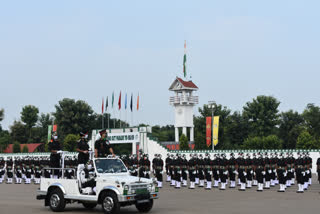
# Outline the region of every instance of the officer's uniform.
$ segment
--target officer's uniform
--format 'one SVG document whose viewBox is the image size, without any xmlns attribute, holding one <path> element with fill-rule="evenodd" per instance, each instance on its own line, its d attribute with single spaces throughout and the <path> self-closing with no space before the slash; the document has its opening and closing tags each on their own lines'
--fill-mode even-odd
<svg viewBox="0 0 320 214">
<path fill-rule="evenodd" d="M 98 157 L 105 157 L 110 154 L 109 150 L 110 150 L 111 147 L 112 149 L 110 142 L 108 140 L 100 139 L 95 142 L 95 149 L 97 149 L 97 153 Z"/>
<path fill-rule="evenodd" d="M 157 158 L 155 158 L 154 164 L 156 179 L 157 177 L 158 187 L 161 188 L 162 188 L 163 176 L 162 177 L 163 171 L 163 167 L 164 163 L 162 159 L 161 158 L 160 153 Z"/>
<path fill-rule="evenodd" d="M 60 161 L 61 157 L 60 154 L 56 153 L 51 153 L 50 158 L 50 167 L 53 168 L 60 168 Z M 61 146 L 58 140 L 53 140 L 49 143 L 48 148 L 49 146 L 49 151 L 55 150 L 57 151 L 61 150 Z M 54 177 L 57 178 L 59 173 L 59 170 L 54 170 Z"/>
<path fill-rule="evenodd" d="M 79 152 L 78 157 L 78 164 L 86 164 L 88 162 L 89 158 L 89 153 L 87 153 Z M 77 148 L 83 151 L 87 151 L 89 150 L 89 146 L 87 142 L 84 138 L 81 138 L 78 143 L 77 146 Z"/>
<path fill-rule="evenodd" d="M 7 161 L 6 165 L 7 179 L 7 183 L 10 184 L 12 183 L 13 179 L 13 162 L 11 158 L 10 157 Z"/>
<path fill-rule="evenodd" d="M 205 167 L 205 178 L 207 182 L 207 185 L 205 189 L 210 190 L 212 186 L 212 166 L 211 159 L 209 154 L 206 154 L 205 159 L 204 157 Z"/>
<path fill-rule="evenodd" d="M 196 166 L 196 160 L 192 154 L 191 157 L 188 162 L 189 175 L 190 185 L 189 187 L 190 189 L 194 189 L 195 187 L 195 182 Z"/>
<path fill-rule="evenodd" d="M 236 178 L 236 167 L 237 163 L 233 153 L 232 152 L 231 157 L 228 162 L 228 168 L 229 174 L 230 184 L 229 188 L 235 188 L 236 184 L 235 180 Z"/>
<path fill-rule="evenodd" d="M 3 182 L 5 173 L 6 172 L 5 167 L 5 162 L 3 158 L 0 158 L 0 184 Z"/>
<path fill-rule="evenodd" d="M 168 152 L 167 157 L 165 160 L 165 164 L 166 174 L 167 178 L 166 181 L 169 182 L 171 181 L 171 177 L 169 171 L 169 167 L 171 160 L 170 155 Z"/>
</svg>

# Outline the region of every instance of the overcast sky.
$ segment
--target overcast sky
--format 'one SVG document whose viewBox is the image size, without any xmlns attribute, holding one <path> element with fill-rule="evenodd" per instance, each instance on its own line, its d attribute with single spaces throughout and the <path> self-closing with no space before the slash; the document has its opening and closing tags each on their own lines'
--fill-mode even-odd
<svg viewBox="0 0 320 214">
<path fill-rule="evenodd" d="M 120 90 L 124 93 L 134 93 L 135 97 L 140 93 L 141 108 L 138 113 L 134 112 L 134 123 L 142 122 L 150 124 L 174 124 L 173 108 L 169 104 L 168 99 L 172 94 L 167 90 L 177 75 L 182 77 L 183 48 L 184 40 L 187 40 L 187 72 L 197 86 L 200 103 L 195 109 L 211 100 L 227 106 L 233 110 L 242 110 L 243 105 L 258 95 L 272 95 L 281 101 L 280 111 L 292 109 L 302 112 L 308 103 L 320 104 L 320 54 L 319 1 L 283 0 L 267 0 L 263 1 L 247 0 L 174 1 L 170 0 L 154 1 L 82 1 L 78 0 L 58 1 L 17 1 L 12 0 L 0 2 L 0 108 L 5 108 L 5 118 L 2 125 L 6 130 L 15 120 L 19 120 L 22 107 L 31 104 L 37 106 L 41 112 L 53 112 L 58 101 L 65 97 L 84 100 L 97 112 L 101 112 L 101 99 L 115 92 L 117 101 Z M 115 110 L 115 116 L 119 118 L 119 111 Z M 120 116 L 125 120 L 125 111 Z"/>
</svg>

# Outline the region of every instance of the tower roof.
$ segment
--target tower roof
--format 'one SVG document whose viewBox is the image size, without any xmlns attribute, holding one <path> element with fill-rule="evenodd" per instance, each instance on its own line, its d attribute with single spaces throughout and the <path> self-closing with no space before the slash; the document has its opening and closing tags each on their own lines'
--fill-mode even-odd
<svg viewBox="0 0 320 214">
<path fill-rule="evenodd" d="M 189 81 L 185 81 L 178 77 L 176 77 L 176 78 L 172 84 L 171 85 L 169 89 L 169 90 L 173 91 L 178 90 L 198 90 L 198 88 L 191 80 Z"/>
</svg>

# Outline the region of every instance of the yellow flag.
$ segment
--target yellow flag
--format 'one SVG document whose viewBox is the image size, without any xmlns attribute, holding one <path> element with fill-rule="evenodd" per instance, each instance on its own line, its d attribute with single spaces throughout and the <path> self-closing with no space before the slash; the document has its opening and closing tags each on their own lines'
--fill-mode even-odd
<svg viewBox="0 0 320 214">
<path fill-rule="evenodd" d="M 218 143 L 218 138 L 219 122 L 219 116 L 214 116 L 213 127 L 213 135 L 212 140 L 214 145 L 216 146 Z"/>
</svg>

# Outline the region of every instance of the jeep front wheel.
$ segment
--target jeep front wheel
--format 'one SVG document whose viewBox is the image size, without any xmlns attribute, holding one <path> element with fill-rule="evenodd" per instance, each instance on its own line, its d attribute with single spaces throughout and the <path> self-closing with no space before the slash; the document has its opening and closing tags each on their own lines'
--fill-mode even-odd
<svg viewBox="0 0 320 214">
<path fill-rule="evenodd" d="M 49 196 L 49 201 L 50 209 L 55 212 L 62 212 L 64 209 L 66 204 L 64 198 L 62 191 L 60 189 L 56 189 L 52 191 Z"/>
<path fill-rule="evenodd" d="M 101 199 L 102 203 L 102 208 L 105 214 L 114 214 L 119 213 L 120 209 L 120 205 L 118 201 L 117 195 L 115 193 L 111 192 L 104 192 Z"/>
<path fill-rule="evenodd" d="M 144 213 L 148 212 L 152 209 L 153 205 L 153 199 L 150 199 L 150 201 L 145 203 L 136 203 L 136 205 L 135 205 L 139 212 L 143 212 Z"/>
</svg>

